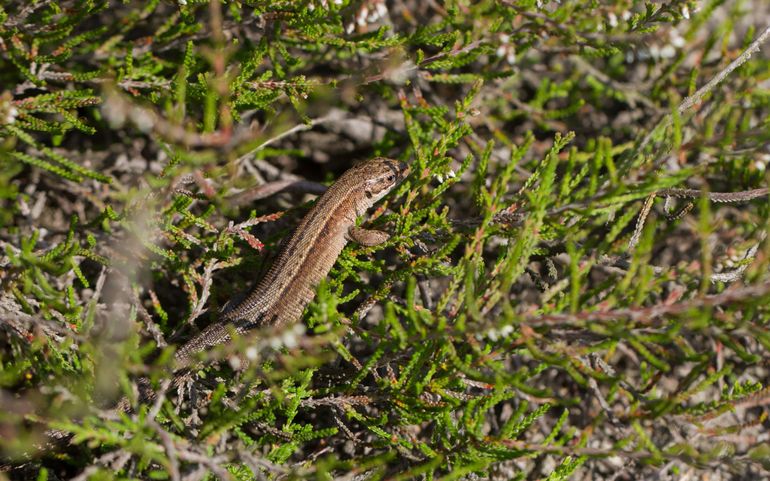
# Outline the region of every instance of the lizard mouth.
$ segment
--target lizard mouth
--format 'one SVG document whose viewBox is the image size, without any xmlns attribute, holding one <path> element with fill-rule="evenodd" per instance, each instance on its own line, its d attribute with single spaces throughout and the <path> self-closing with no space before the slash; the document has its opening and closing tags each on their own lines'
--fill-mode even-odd
<svg viewBox="0 0 770 481">
<path fill-rule="evenodd" d="M 399 180 L 400 180 L 407 176 L 411 170 L 409 166 L 405 163 L 394 159 L 387 159 L 387 164 L 389 168 L 393 170 Z"/>
</svg>

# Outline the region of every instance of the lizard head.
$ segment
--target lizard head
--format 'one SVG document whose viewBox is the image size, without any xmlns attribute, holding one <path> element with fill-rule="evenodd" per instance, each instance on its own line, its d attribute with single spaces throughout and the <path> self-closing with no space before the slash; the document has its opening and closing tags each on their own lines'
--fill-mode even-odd
<svg viewBox="0 0 770 481">
<path fill-rule="evenodd" d="M 395 187 L 399 184 L 408 173 L 408 168 L 406 164 L 392 159 L 382 157 L 378 157 L 359 164 L 350 171 L 354 170 L 357 178 L 362 179 L 361 187 L 367 203 L 371 206 L 383 197 Z"/>
</svg>

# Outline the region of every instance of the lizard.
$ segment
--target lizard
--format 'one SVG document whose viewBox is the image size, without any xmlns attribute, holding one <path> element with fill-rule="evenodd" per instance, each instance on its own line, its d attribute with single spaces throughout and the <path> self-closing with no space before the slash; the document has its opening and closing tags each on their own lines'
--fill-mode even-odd
<svg viewBox="0 0 770 481">
<path fill-rule="evenodd" d="M 391 191 L 409 173 L 406 164 L 392 159 L 377 157 L 354 166 L 343 174 L 317 201 L 287 240 L 267 273 L 250 293 L 233 307 L 225 310 L 219 319 L 178 348 L 174 357 L 174 367 L 177 371 L 191 366 L 197 354 L 230 341 L 232 332 L 242 335 L 254 329 L 273 328 L 279 329 L 299 320 L 305 307 L 315 296 L 315 288 L 328 273 L 346 244 L 351 240 L 367 247 L 384 243 L 390 236 L 385 232 L 356 227 L 356 219 L 363 215 L 379 200 Z"/>
</svg>

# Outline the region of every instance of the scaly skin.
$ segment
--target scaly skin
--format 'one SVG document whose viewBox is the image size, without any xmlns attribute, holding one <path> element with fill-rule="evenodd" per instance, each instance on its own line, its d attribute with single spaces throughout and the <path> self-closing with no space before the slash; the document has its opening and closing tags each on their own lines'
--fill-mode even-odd
<svg viewBox="0 0 770 481">
<path fill-rule="evenodd" d="M 253 329 L 271 327 L 279 328 L 298 321 L 305 307 L 315 297 L 315 288 L 326 276 L 347 242 L 351 240 L 367 245 L 376 245 L 388 239 L 385 233 L 355 227 L 356 218 L 362 215 L 401 181 L 406 173 L 406 165 L 392 159 L 376 158 L 357 165 L 345 172 L 318 200 L 287 241 L 266 275 L 249 295 L 232 309 L 227 310 L 219 320 L 191 339 L 176 351 L 174 366 L 178 369 L 188 367 L 198 353 L 231 341 L 230 332 L 243 334 Z"/>
</svg>

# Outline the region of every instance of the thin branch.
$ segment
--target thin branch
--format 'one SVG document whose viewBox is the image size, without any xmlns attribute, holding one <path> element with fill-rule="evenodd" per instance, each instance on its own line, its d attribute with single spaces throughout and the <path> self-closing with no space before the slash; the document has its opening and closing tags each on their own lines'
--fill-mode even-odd
<svg viewBox="0 0 770 481">
<path fill-rule="evenodd" d="M 315 182 L 304 180 L 284 179 L 256 186 L 226 197 L 229 205 L 238 206 L 248 204 L 256 200 L 260 200 L 276 194 L 285 192 L 300 193 L 307 193 L 319 195 L 325 192 L 327 188 L 325 185 Z"/>
<path fill-rule="evenodd" d="M 641 326 L 651 327 L 659 324 L 659 320 L 664 316 L 680 315 L 695 310 L 727 305 L 752 299 L 761 298 L 770 295 L 770 281 L 759 284 L 734 288 L 730 288 L 719 294 L 697 297 L 680 302 L 668 304 L 660 304 L 647 307 L 635 307 L 601 311 L 586 311 L 570 313 L 526 314 L 514 324 L 532 327 L 547 326 L 560 326 L 583 327 L 589 324 L 617 321 L 626 319 L 634 322 Z M 474 327 L 473 332 L 482 333 L 492 328 L 499 329 L 503 326 L 494 326 L 492 322 L 484 322 Z M 463 335 L 471 331 L 454 333 L 450 332 L 442 332 L 441 336 L 452 335 Z"/>
<path fill-rule="evenodd" d="M 284 138 L 299 132 L 310 130 L 316 126 L 330 121 L 339 119 L 340 115 L 327 115 L 322 117 L 315 119 L 308 123 L 299 124 L 275 136 L 268 139 L 235 160 L 236 165 L 252 160 L 257 152 Z"/>
<path fill-rule="evenodd" d="M 751 44 L 744 52 L 693 94 L 682 101 L 677 108 L 677 112 L 681 115 L 702 100 L 704 96 L 712 90 L 718 85 L 731 73 L 750 59 L 750 58 L 770 36 L 770 24 Z M 658 125 L 649 132 L 635 150 L 638 152 L 642 151 L 649 143 L 656 132 L 669 126 L 673 120 L 673 114 L 667 114 Z"/>
<path fill-rule="evenodd" d="M 703 196 L 707 197 L 711 201 L 724 203 L 745 202 L 767 196 L 770 191 L 768 188 L 761 188 L 735 192 L 710 192 L 694 189 L 670 188 L 658 191 L 657 194 L 663 196 L 681 198 L 699 198 Z"/>
<path fill-rule="evenodd" d="M 639 241 L 642 233 L 645 222 L 651 210 L 655 196 L 654 193 L 647 197 L 640 213 L 635 227 L 634 232 L 629 242 L 628 246 L 628 250 L 631 251 L 635 248 Z"/>
<path fill-rule="evenodd" d="M 689 109 L 702 100 L 702 98 L 720 83 L 731 73 L 750 59 L 750 58 L 770 36 L 770 24 L 765 29 L 743 53 L 702 87 L 692 95 L 688 97 L 679 105 L 678 110 L 679 114 L 682 114 Z"/>
<path fill-rule="evenodd" d="M 763 242 L 767 236 L 767 232 L 763 230 L 760 236 L 760 241 L 753 245 L 746 253 L 742 261 L 744 263 L 734 270 L 725 272 L 712 274 L 711 279 L 712 282 L 733 282 L 739 280 L 750 264 L 750 260 L 754 258 L 760 246 L 761 242 Z"/>
</svg>

